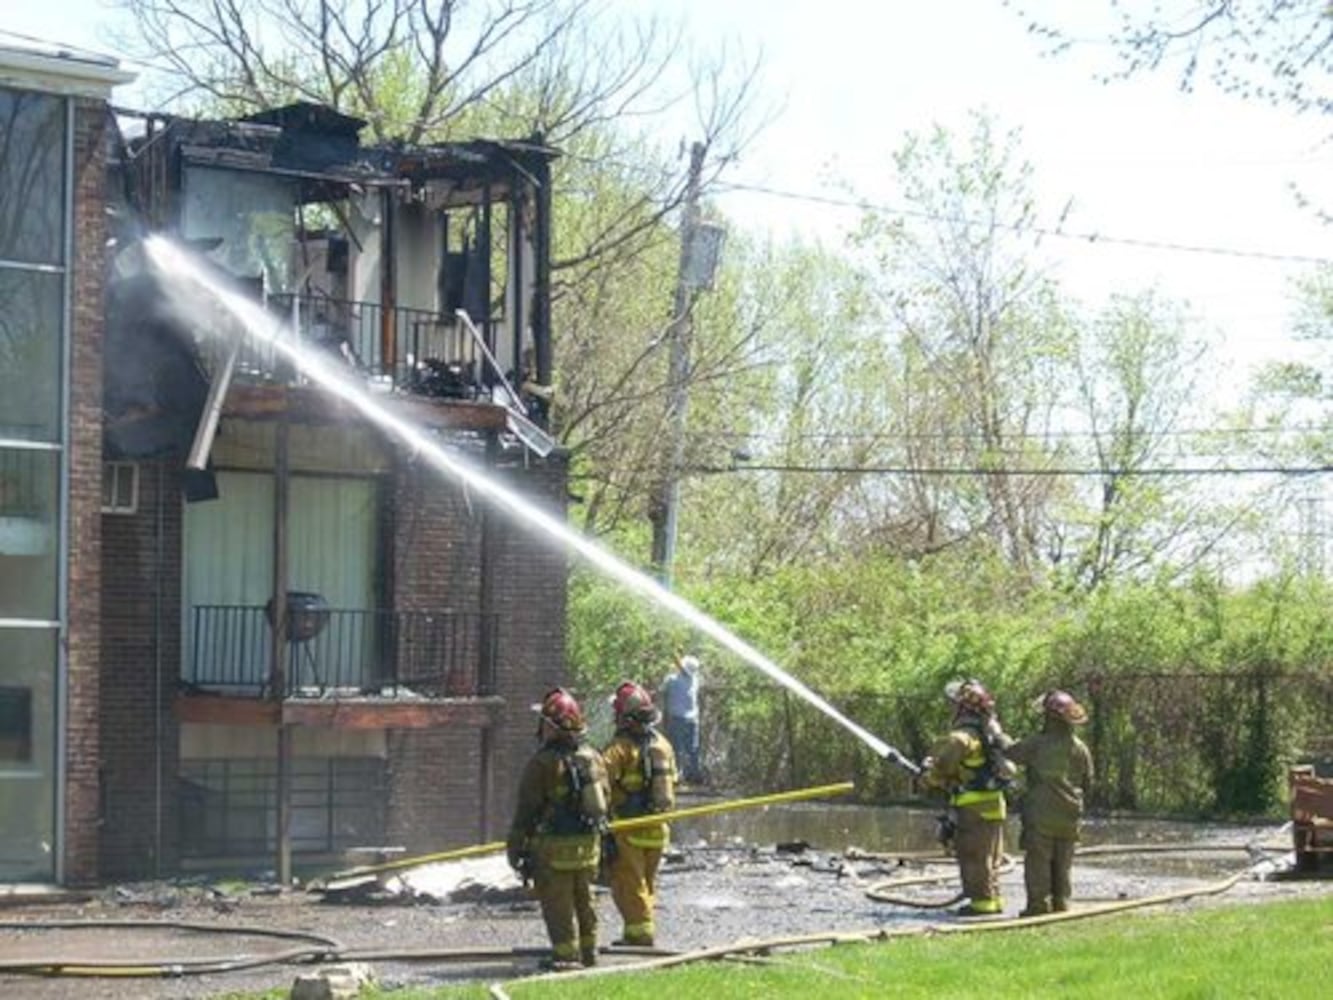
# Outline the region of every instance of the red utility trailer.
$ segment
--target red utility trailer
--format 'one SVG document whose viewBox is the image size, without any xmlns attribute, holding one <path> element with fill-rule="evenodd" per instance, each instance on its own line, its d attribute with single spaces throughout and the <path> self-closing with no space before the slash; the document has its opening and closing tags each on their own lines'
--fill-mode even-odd
<svg viewBox="0 0 1333 1000">
<path fill-rule="evenodd" d="M 1294 849 L 1297 871 L 1313 871 L 1318 869 L 1322 861 L 1333 856 L 1333 766 L 1323 762 L 1297 765 L 1290 768 L 1288 773 Z"/>
</svg>

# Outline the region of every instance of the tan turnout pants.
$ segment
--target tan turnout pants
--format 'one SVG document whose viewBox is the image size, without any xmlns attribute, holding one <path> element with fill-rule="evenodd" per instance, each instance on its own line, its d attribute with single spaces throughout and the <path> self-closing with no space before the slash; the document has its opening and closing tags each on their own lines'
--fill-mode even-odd
<svg viewBox="0 0 1333 1000">
<path fill-rule="evenodd" d="M 975 905 L 999 904 L 1000 898 L 998 868 L 1003 856 L 1003 821 L 984 819 L 974 810 L 960 806 L 957 811 L 957 827 L 954 838 L 954 845 L 959 867 L 963 894 Z"/>
<path fill-rule="evenodd" d="M 1025 889 L 1027 898 L 1025 912 L 1032 915 L 1063 911 L 1067 909 L 1072 894 L 1071 871 L 1076 842 L 1071 838 L 1063 838 L 1040 834 L 1026 826 L 1023 832 Z"/>
<path fill-rule="evenodd" d="M 655 882 L 662 854 L 661 849 L 640 847 L 629 843 L 625 835 L 616 835 L 616 856 L 610 871 L 610 887 L 613 899 L 624 923 L 624 941 L 633 944 L 653 944 L 654 933 Z"/>
<path fill-rule="evenodd" d="M 584 954 L 595 953 L 597 945 L 597 916 L 592 900 L 592 885 L 597 869 L 555 870 L 540 862 L 535 877 L 535 890 L 552 948 L 553 957 L 559 961 L 576 961 Z"/>
</svg>

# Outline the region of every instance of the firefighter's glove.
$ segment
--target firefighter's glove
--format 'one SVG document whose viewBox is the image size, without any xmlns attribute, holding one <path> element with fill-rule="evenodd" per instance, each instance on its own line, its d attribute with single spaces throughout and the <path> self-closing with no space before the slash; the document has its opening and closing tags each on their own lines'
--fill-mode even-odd
<svg viewBox="0 0 1333 1000">
<path fill-rule="evenodd" d="M 614 864 L 618 856 L 618 847 L 615 836 L 609 832 L 603 834 L 601 840 L 601 858 L 603 863 L 608 866 Z"/>
<path fill-rule="evenodd" d="M 956 821 L 951 813 L 946 811 L 937 816 L 937 838 L 940 844 L 947 849 L 952 846 L 955 838 L 957 827 Z"/>
<path fill-rule="evenodd" d="M 937 787 L 938 781 L 934 774 L 932 773 L 935 765 L 935 759 L 931 756 L 927 756 L 919 763 L 920 773 L 916 780 L 919 788 L 926 791 L 931 791 Z"/>
<path fill-rule="evenodd" d="M 525 888 L 534 882 L 536 865 L 533 857 L 530 853 L 524 852 L 518 856 L 518 863 L 515 867 L 515 871 Z"/>
<path fill-rule="evenodd" d="M 1004 749 L 1011 745 L 1014 741 L 1004 732 L 999 718 L 993 716 L 985 723 L 985 731 L 988 741 L 994 746 Z"/>
</svg>

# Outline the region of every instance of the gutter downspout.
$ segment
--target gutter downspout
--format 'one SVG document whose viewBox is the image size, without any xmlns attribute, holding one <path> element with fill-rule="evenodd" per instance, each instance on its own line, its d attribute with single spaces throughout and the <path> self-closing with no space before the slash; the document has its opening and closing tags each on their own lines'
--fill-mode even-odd
<svg viewBox="0 0 1333 1000">
<path fill-rule="evenodd" d="M 397 238 L 395 217 L 396 207 L 392 189 L 385 187 L 382 197 L 380 239 L 381 243 L 380 278 L 380 317 L 381 321 L 380 340 L 380 374 L 389 377 L 391 383 L 397 383 L 397 357 L 396 318 L 397 286 L 396 247 Z"/>
<path fill-rule="evenodd" d="M 163 654 L 162 649 L 163 627 L 163 580 L 165 463 L 159 462 L 156 467 L 156 515 L 154 609 L 154 853 L 154 877 L 162 877 L 163 817 L 163 713 L 162 696 Z"/>
</svg>

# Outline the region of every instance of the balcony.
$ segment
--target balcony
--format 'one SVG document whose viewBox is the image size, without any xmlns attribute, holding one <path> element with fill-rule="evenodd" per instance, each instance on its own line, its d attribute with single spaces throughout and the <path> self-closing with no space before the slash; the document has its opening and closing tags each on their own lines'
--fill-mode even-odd
<svg viewBox="0 0 1333 1000">
<path fill-rule="evenodd" d="M 396 702 L 486 698 L 495 694 L 497 615 L 448 611 L 343 610 L 323 608 L 297 609 L 290 606 L 282 699 L 331 700 L 377 698 Z M 190 690 L 198 693 L 254 699 L 273 699 L 270 614 L 265 607 L 208 605 L 192 608 L 188 664 L 183 676 Z"/>
<path fill-rule="evenodd" d="M 473 336 L 454 317 L 410 307 L 384 307 L 375 303 L 336 299 L 320 295 L 273 295 L 267 299 L 269 310 L 289 324 L 303 343 L 323 348 L 369 377 L 397 389 L 432 398 L 470 400 L 489 395 L 488 385 L 494 382 L 494 372 L 487 373 L 484 355 Z M 269 349 L 249 344 L 238 360 L 238 376 L 263 381 L 290 379 L 290 367 Z"/>
</svg>

